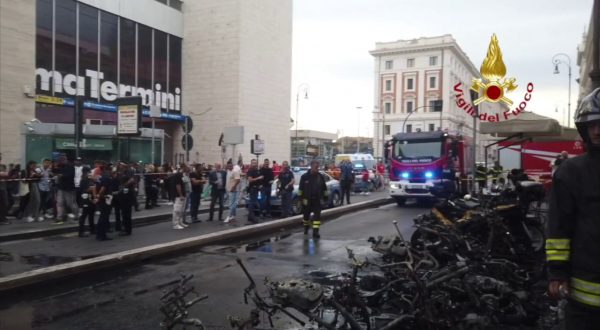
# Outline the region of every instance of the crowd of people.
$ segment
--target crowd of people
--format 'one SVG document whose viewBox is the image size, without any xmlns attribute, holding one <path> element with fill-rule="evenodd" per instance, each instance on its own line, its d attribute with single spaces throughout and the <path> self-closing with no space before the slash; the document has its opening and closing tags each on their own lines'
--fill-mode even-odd
<svg viewBox="0 0 600 330">
<path fill-rule="evenodd" d="M 270 196 L 273 182 L 278 179 L 278 192 L 282 200 L 282 217 L 292 215 L 292 196 L 295 180 L 287 161 L 280 164 L 265 159 L 259 168 L 257 160 L 252 160 L 249 165 L 235 164 L 229 159 L 224 169 L 220 163 L 212 165 L 198 164 L 160 165 L 118 162 L 110 163 L 99 159 L 89 163 L 78 157 L 72 163 L 63 155 L 54 160 L 44 158 L 41 164 L 31 160 L 23 170 L 19 164 L 4 165 L 0 159 L 0 224 L 10 224 L 9 217 L 28 223 L 50 221 L 54 224 L 63 224 L 68 221 L 79 223 L 79 237 L 93 235 L 100 241 L 112 239 L 106 234 L 115 231 L 124 236 L 132 234 L 132 212 L 141 210 L 138 195 L 145 195 L 145 210 L 160 207 L 159 199 L 166 201 L 167 206 L 173 206 L 172 221 L 173 229 L 183 230 L 193 223 L 202 222 L 198 217 L 201 199 L 209 199 L 210 203 L 207 221 L 219 220 L 225 223 L 236 221 L 238 203 L 242 196 L 242 189 L 247 194 L 249 206 L 253 211 L 249 213 L 248 221 L 254 223 L 271 216 Z M 262 204 L 257 202 L 259 191 L 266 197 Z M 226 201 L 228 205 L 228 215 L 224 218 Z M 114 214 L 114 227 L 108 220 Z"/>
</svg>

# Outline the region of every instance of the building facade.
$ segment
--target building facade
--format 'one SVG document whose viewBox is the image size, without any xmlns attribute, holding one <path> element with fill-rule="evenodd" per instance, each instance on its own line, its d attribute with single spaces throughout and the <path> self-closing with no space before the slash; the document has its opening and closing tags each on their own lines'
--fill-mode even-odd
<svg viewBox="0 0 600 330">
<path fill-rule="evenodd" d="M 383 144 L 396 133 L 407 132 L 445 130 L 468 137 L 473 137 L 473 119 L 462 109 L 456 105 L 454 87 L 458 83 L 462 82 L 464 86 L 469 86 L 472 78 L 481 76 L 479 72 L 451 35 L 439 36 L 389 42 L 378 42 L 370 53 L 374 58 L 374 91 L 375 99 L 373 147 L 375 157 L 382 157 Z M 480 111 L 500 112 L 501 105 L 485 102 L 480 105 Z M 478 142 L 477 158 L 483 160 L 483 148 Z M 476 132 L 478 141 L 482 138 Z"/>
<path fill-rule="evenodd" d="M 82 156 L 92 159 L 167 162 L 214 162 L 224 158 L 223 150 L 231 157 L 240 155 L 250 159 L 250 140 L 256 133 L 266 142 L 266 156 L 283 158 L 289 155 L 289 145 L 280 138 L 288 134 L 291 63 L 291 40 L 292 12 L 291 1 L 262 0 L 249 2 L 240 0 L 204 0 L 183 2 L 178 0 L 117 0 L 109 1 L 87 0 L 8 0 L 1 2 L 0 76 L 0 150 L 4 161 L 18 163 L 50 157 L 54 151 L 74 155 L 74 115 L 78 108 L 83 127 L 83 142 L 80 146 Z M 115 136 L 117 98 L 138 95 L 143 101 L 143 127 L 140 136 L 129 138 Z M 243 145 L 219 147 L 220 137 L 226 127 L 244 125 Z M 154 119 L 155 129 L 149 116 L 150 105 L 160 109 L 160 117 Z"/>
<path fill-rule="evenodd" d="M 600 0 L 595 0 L 592 11 L 590 21 L 582 40 L 577 50 L 577 64 L 579 67 L 579 77 L 577 80 L 579 84 L 578 105 L 582 98 L 586 96 L 596 88 L 600 87 L 600 4 Z"/>
<path fill-rule="evenodd" d="M 337 138 L 337 134 L 312 130 L 290 130 L 290 144 L 292 155 L 291 159 L 293 160 L 294 164 L 299 163 L 303 160 L 315 158 L 325 161 L 331 159 L 336 154 L 335 143 Z"/>
</svg>

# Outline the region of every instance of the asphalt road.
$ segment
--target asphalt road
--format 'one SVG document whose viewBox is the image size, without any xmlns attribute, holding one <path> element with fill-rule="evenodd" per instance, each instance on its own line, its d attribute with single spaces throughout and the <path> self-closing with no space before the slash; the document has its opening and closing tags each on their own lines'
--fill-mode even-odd
<svg viewBox="0 0 600 330">
<path fill-rule="evenodd" d="M 161 294 L 167 288 L 171 288 L 181 274 L 194 274 L 191 284 L 201 294 L 207 294 L 209 298 L 191 307 L 189 316 L 201 319 L 207 329 L 230 329 L 227 315 L 246 317 L 253 306 L 244 305 L 243 290 L 249 283 L 235 259 L 236 255 L 241 258 L 263 292 L 262 280 L 266 277 L 275 280 L 303 277 L 310 271 L 319 270 L 336 273 L 348 270 L 346 247 L 350 247 L 361 257 L 374 256 L 366 239 L 371 236 L 388 235 L 396 232 L 391 221 L 398 220 L 401 231 L 408 237 L 412 232 L 412 219 L 428 209 L 414 204 L 401 209 L 391 204 L 374 209 L 368 209 L 327 222 L 322 227 L 320 240 L 315 240 L 298 232 L 282 232 L 278 237 L 265 237 L 237 244 L 205 247 L 196 252 L 191 252 L 181 256 L 158 260 L 150 260 L 144 264 L 121 270 L 104 271 L 52 287 L 39 288 L 10 297 L 0 297 L 0 329 L 27 329 L 31 328 L 58 329 L 158 329 L 162 316 L 159 311 Z M 290 322 L 286 317 L 275 318 L 276 329 L 298 329 L 298 325 Z"/>
</svg>

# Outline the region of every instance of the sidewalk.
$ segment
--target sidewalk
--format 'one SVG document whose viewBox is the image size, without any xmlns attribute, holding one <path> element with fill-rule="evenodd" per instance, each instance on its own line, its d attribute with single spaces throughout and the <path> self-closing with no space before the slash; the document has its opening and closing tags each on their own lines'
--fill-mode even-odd
<svg viewBox="0 0 600 330">
<path fill-rule="evenodd" d="M 204 222 L 190 225 L 186 230 L 173 230 L 169 221 L 165 221 L 135 228 L 131 236 L 118 236 L 115 232 L 108 235 L 114 240 L 101 242 L 96 240 L 92 237 L 79 238 L 76 233 L 33 239 L 0 243 L 0 277 L 25 272 L 31 270 L 74 261 L 84 260 L 113 253 L 121 252 L 157 244 L 167 243 L 178 240 L 226 230 L 247 225 L 245 209 L 239 209 L 236 223 L 225 224 L 219 221 L 206 222 L 207 216 L 200 217 Z M 352 197 L 352 203 L 385 198 L 389 196 L 387 192 L 375 192 L 368 196 L 356 195 Z M 170 207 L 165 206 L 155 210 L 142 211 L 135 214 L 139 222 L 143 220 L 142 213 L 147 212 L 147 217 L 151 211 L 162 216 L 166 220 L 170 219 Z M 44 223 L 38 224 L 43 231 Z M 46 223 L 46 227 L 52 225 Z M 268 218 L 265 222 L 272 220 Z M 169 216 L 165 216 L 167 212 Z"/>
<path fill-rule="evenodd" d="M 45 221 L 28 223 L 24 219 L 18 220 L 14 217 L 8 217 L 10 224 L 0 225 L 0 242 L 4 242 L 22 239 L 26 239 L 37 238 L 74 232 L 78 232 L 78 219 L 65 221 L 63 224 L 54 224 L 54 219 L 46 219 Z M 151 224 L 162 221 L 166 221 L 171 218 L 173 206 L 167 204 L 167 201 L 159 201 L 159 207 L 147 210 L 141 204 L 139 212 L 133 211 L 132 216 L 132 223 L 133 227 L 138 227 Z M 200 215 L 208 213 L 210 201 L 202 201 L 199 210 Z M 111 228 L 114 228 L 114 223 L 115 219 L 113 210 L 110 217 Z M 98 221 L 99 215 L 95 215 L 94 220 Z M 200 220 L 208 217 L 206 216 L 200 216 Z M 243 203 L 237 206 L 244 207 Z"/>
</svg>

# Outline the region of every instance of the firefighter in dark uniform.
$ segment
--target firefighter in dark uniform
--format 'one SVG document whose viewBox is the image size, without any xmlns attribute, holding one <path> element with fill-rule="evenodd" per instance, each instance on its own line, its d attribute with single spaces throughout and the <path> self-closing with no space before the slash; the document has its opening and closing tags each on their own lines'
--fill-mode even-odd
<svg viewBox="0 0 600 330">
<path fill-rule="evenodd" d="M 310 227 L 310 216 L 313 212 L 312 228 L 314 238 L 320 238 L 319 232 L 321 216 L 322 201 L 328 199 L 328 190 L 323 176 L 319 171 L 319 162 L 314 159 L 311 163 L 311 169 L 302 175 L 300 179 L 299 190 L 298 194 L 302 201 L 303 218 L 304 234 L 307 235 Z"/>
<path fill-rule="evenodd" d="M 546 253 L 548 264 L 549 294 L 552 298 L 568 297 L 565 316 L 566 329 L 598 329 L 600 322 L 600 87 L 583 99 L 574 116 L 576 126 L 586 146 L 587 152 L 579 156 L 565 160 L 553 175 L 553 187 L 551 192 Z"/>
</svg>

